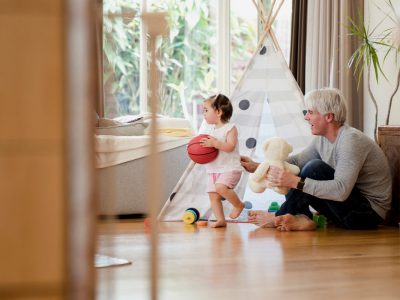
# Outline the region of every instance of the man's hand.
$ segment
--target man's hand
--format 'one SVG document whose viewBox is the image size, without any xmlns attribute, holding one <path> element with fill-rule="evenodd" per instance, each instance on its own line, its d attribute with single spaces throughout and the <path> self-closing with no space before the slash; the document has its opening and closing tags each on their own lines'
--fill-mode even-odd
<svg viewBox="0 0 400 300">
<path fill-rule="evenodd" d="M 296 188 L 298 183 L 300 179 L 301 178 L 297 176 L 290 172 L 275 166 L 270 166 L 268 171 L 266 177 L 271 186 L 278 187 Z"/>
</svg>

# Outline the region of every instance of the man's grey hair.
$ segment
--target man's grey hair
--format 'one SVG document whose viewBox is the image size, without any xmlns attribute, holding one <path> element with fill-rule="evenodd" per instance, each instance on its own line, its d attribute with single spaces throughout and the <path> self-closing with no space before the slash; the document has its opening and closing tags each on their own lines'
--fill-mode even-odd
<svg viewBox="0 0 400 300">
<path fill-rule="evenodd" d="M 308 92 L 305 96 L 305 104 L 307 109 L 319 112 L 321 114 L 334 113 L 334 120 L 343 125 L 346 120 L 347 111 L 346 100 L 342 94 L 338 89 L 332 88 L 324 88 L 315 90 Z"/>
</svg>

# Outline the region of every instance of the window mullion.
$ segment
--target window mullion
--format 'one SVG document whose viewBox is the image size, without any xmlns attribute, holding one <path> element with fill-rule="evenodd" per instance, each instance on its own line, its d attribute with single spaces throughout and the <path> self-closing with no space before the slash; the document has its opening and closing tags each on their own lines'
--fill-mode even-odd
<svg viewBox="0 0 400 300">
<path fill-rule="evenodd" d="M 223 0 L 219 0 L 218 3 L 217 30 L 217 38 L 218 42 L 217 49 L 217 88 L 220 92 L 230 96 L 230 72 L 231 74 L 230 59 L 231 54 L 230 47 L 231 42 L 230 39 L 230 1 Z"/>
<path fill-rule="evenodd" d="M 140 30 L 141 28 L 140 35 L 140 113 L 144 113 L 148 111 L 148 71 L 147 56 L 148 58 L 147 49 L 146 24 L 141 20 Z M 141 0 L 141 15 L 147 11 L 147 5 L 146 0 Z"/>
</svg>

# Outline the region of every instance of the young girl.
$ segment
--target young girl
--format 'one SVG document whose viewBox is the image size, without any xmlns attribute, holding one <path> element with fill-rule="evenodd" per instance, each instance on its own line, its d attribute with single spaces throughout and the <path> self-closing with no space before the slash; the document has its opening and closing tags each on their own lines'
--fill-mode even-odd
<svg viewBox="0 0 400 300">
<path fill-rule="evenodd" d="M 240 162 L 240 155 L 238 149 L 238 131 L 235 125 L 229 122 L 232 115 L 233 109 L 231 102 L 226 96 L 219 94 L 206 99 L 203 104 L 203 114 L 205 121 L 209 124 L 214 125 L 208 137 L 201 140 L 200 144 L 204 147 L 214 147 L 220 150 L 216 159 L 205 165 L 208 175 L 208 191 L 212 210 L 217 220 L 210 227 L 225 227 L 226 223 L 223 210 L 222 202 L 223 198 L 227 200 L 234 206 L 229 216 L 232 219 L 238 218 L 244 207 L 244 205 L 233 190 L 239 181 L 242 173 L 243 168 Z"/>
</svg>

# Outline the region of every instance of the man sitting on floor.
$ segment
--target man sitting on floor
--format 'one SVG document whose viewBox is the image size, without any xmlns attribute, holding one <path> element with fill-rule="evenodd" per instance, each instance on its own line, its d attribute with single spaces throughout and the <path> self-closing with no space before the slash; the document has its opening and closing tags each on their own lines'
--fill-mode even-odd
<svg viewBox="0 0 400 300">
<path fill-rule="evenodd" d="M 287 231 L 294 230 L 312 230 L 316 229 L 309 206 L 310 206 L 338 226 L 348 229 L 374 229 L 383 221 L 390 206 L 392 187 L 390 169 L 386 158 L 383 152 L 375 142 L 360 131 L 345 124 L 347 111 L 344 96 L 336 89 L 326 88 L 309 92 L 305 97 L 305 102 L 307 109 L 305 120 L 309 122 L 312 134 L 316 136 L 308 147 L 299 154 L 289 157 L 288 162 L 296 165 L 302 170 L 298 176 L 279 168 L 271 166 L 268 171 L 266 177 L 272 186 L 291 188 L 286 196 L 286 200 L 275 214 L 262 211 L 250 211 L 248 219 L 251 223 L 264 227 L 275 227 L 279 230 Z M 242 156 L 241 163 L 248 172 L 254 172 L 259 164 L 249 158 Z"/>
</svg>

